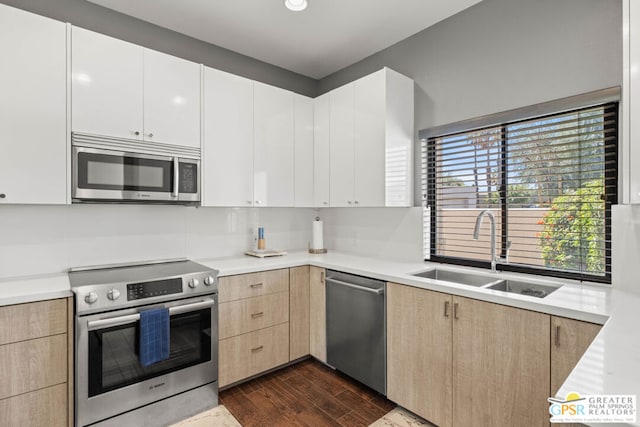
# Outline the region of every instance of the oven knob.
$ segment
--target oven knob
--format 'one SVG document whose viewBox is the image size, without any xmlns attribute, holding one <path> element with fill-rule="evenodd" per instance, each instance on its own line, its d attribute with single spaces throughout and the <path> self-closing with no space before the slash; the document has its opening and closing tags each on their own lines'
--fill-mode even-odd
<svg viewBox="0 0 640 427">
<path fill-rule="evenodd" d="M 86 303 L 90 304 L 94 304 L 98 299 L 98 296 L 96 292 L 89 292 L 85 297 L 84 299 Z"/>
<path fill-rule="evenodd" d="M 120 293 L 117 289 L 113 288 L 107 292 L 107 295 L 108 299 L 114 301 L 118 299 L 120 295 Z"/>
<path fill-rule="evenodd" d="M 204 284 L 207 286 L 211 286 L 213 283 L 214 285 L 215 279 L 211 276 L 210 275 L 204 278 Z"/>
<path fill-rule="evenodd" d="M 199 283 L 198 279 L 194 279 L 196 278 L 192 279 L 188 282 L 188 286 L 191 288 L 196 288 L 199 284 Z"/>
</svg>

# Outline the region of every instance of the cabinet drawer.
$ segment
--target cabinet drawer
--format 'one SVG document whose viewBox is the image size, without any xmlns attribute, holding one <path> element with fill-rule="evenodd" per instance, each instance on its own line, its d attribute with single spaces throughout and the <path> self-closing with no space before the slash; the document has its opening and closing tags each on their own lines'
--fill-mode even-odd
<svg viewBox="0 0 640 427">
<path fill-rule="evenodd" d="M 219 302 L 225 302 L 267 294 L 288 291 L 289 287 L 289 274 L 288 269 L 281 269 L 233 276 L 221 277 L 219 280 Z"/>
<path fill-rule="evenodd" d="M 0 413 L 3 425 L 11 426 L 32 427 L 60 427 L 67 426 L 67 388 L 65 384 L 62 384 L 46 388 L 6 399 L 0 400 Z"/>
<path fill-rule="evenodd" d="M 221 387 L 238 381 L 288 362 L 289 358 L 289 323 L 284 323 L 272 327 L 222 340 L 219 347 L 219 383 Z"/>
<path fill-rule="evenodd" d="M 66 299 L 56 299 L 52 300 L 23 304 L 13 305 L 0 307 L 0 340 L 0 345 L 58 334 L 67 332 L 67 303 Z"/>
<path fill-rule="evenodd" d="M 223 303 L 219 305 L 219 334 L 220 339 L 224 339 L 289 321 L 289 292 L 278 292 L 280 293 L 271 294 Z"/>
<path fill-rule="evenodd" d="M 0 399 L 67 382 L 67 334 L 62 334 L 54 336 L 0 346 L 0 370 L 2 377 L 0 384 Z"/>
</svg>

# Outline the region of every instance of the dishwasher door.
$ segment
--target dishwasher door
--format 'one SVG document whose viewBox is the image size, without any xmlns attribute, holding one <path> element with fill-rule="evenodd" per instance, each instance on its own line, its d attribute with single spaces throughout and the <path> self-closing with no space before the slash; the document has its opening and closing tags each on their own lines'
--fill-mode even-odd
<svg viewBox="0 0 640 427">
<path fill-rule="evenodd" d="M 326 277 L 326 323 L 327 345 L 327 363 L 331 366 L 386 396 L 386 347 L 385 282 L 328 270 Z"/>
</svg>

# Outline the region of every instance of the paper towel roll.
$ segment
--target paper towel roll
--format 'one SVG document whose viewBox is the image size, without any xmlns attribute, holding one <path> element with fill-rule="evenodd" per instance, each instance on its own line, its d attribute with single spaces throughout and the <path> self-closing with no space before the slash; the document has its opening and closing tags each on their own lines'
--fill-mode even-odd
<svg viewBox="0 0 640 427">
<path fill-rule="evenodd" d="M 324 249 L 323 238 L 323 222 L 318 220 L 312 222 L 312 236 L 311 249 Z"/>
</svg>

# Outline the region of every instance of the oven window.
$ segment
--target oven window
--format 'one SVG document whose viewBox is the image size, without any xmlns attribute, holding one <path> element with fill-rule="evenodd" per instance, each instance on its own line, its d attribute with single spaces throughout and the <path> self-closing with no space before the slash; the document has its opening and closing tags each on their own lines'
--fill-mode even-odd
<svg viewBox="0 0 640 427">
<path fill-rule="evenodd" d="M 81 152 L 78 155 L 78 187 L 88 189 L 126 191 L 148 191 L 171 192 L 173 169 L 173 162 L 166 160 L 161 160 Z"/>
<path fill-rule="evenodd" d="M 168 359 L 146 367 L 142 366 L 139 361 L 139 322 L 89 332 L 89 397 L 97 395 L 158 376 L 211 360 L 211 309 L 205 309 L 198 311 L 171 316 L 170 321 L 170 354 Z"/>
</svg>

